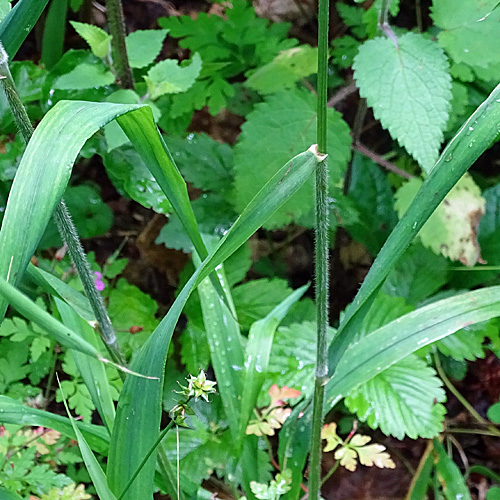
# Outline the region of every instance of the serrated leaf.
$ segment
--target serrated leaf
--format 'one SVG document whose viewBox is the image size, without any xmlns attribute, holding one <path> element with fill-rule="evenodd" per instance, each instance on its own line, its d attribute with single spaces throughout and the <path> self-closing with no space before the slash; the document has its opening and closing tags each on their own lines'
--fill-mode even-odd
<svg viewBox="0 0 500 500">
<path fill-rule="evenodd" d="M 107 33 L 102 29 L 94 25 L 74 21 L 70 21 L 70 23 L 78 34 L 88 43 L 92 51 L 97 57 L 104 58 L 109 54 L 112 36 Z"/>
<path fill-rule="evenodd" d="M 323 450 L 324 452 L 328 452 L 334 450 L 338 445 L 342 443 L 342 439 L 338 435 L 336 430 L 338 425 L 334 422 L 324 425 L 321 432 L 321 438 L 326 440 L 327 442 Z"/>
<path fill-rule="evenodd" d="M 94 64 L 84 63 L 78 65 L 68 73 L 64 74 L 56 79 L 54 83 L 54 88 L 62 90 L 79 90 L 110 85 L 115 82 L 115 77 L 107 67 L 102 64 Z"/>
<path fill-rule="evenodd" d="M 236 194 L 234 200 L 237 211 L 242 209 L 286 160 L 311 143 L 316 143 L 316 97 L 309 93 L 299 90 L 275 93 L 266 98 L 264 102 L 256 105 L 254 110 L 248 115 L 235 149 L 235 163 L 234 170 Z M 341 186 L 346 165 L 350 155 L 351 140 L 348 127 L 338 112 L 330 108 L 327 113 L 328 129 L 328 162 L 330 174 L 329 186 L 332 196 L 336 187 Z M 311 195 L 313 184 L 311 179 L 267 221 L 264 227 L 271 229 L 283 226 L 303 216 L 312 216 L 313 204 Z"/>
<path fill-rule="evenodd" d="M 426 172 L 430 172 L 439 155 L 439 149 L 448 118 L 449 104 L 451 97 L 451 79 L 448 72 L 449 65 L 446 56 L 436 42 L 432 41 L 420 34 L 407 33 L 398 38 L 398 48 L 391 39 L 379 37 L 364 43 L 360 48 L 354 62 L 355 78 L 362 96 L 373 109 L 375 116 L 390 133 L 419 163 Z"/>
<path fill-rule="evenodd" d="M 481 260 L 480 248 L 477 239 L 477 232 L 479 223 L 485 211 L 486 200 L 481 196 L 481 191 L 469 174 L 465 174 L 457 183 L 430 217 L 419 233 L 423 245 L 431 249 L 437 254 L 441 254 L 453 260 L 457 260 L 468 266 L 472 266 Z M 401 217 L 414 198 L 423 182 L 418 178 L 413 178 L 396 192 L 396 209 Z"/>
<path fill-rule="evenodd" d="M 66 204 L 81 238 L 89 238 L 104 234 L 110 229 L 113 223 L 113 212 L 103 201 L 98 191 L 93 186 L 87 185 L 69 187 L 65 193 Z M 55 224 L 50 224 L 47 228 L 39 244 L 39 249 L 44 249 L 56 246 L 61 246 L 62 242 Z"/>
<path fill-rule="evenodd" d="M 152 67 L 144 78 L 146 82 L 151 99 L 155 99 L 164 94 L 174 94 L 188 90 L 193 84 L 200 73 L 202 66 L 201 58 L 198 53 L 194 53 L 191 63 L 187 66 L 180 66 L 178 60 L 168 59 L 164 60 Z"/>
<path fill-rule="evenodd" d="M 130 66 L 133 68 L 142 68 L 152 64 L 161 51 L 164 39 L 170 30 L 163 29 L 161 30 L 138 30 L 131 33 L 126 37 L 126 45 Z"/>
<path fill-rule="evenodd" d="M 357 463 L 357 457 L 356 453 L 352 448 L 343 447 L 336 450 L 333 457 L 337 460 L 340 460 L 340 465 L 344 467 L 348 470 L 352 472 L 356 471 Z"/>
<path fill-rule="evenodd" d="M 414 355 L 413 354 L 393 365 L 352 392 L 346 397 L 345 402 L 350 411 L 355 412 L 361 421 L 366 421 L 372 429 L 380 428 L 383 433 L 401 439 L 406 435 L 414 439 L 418 437 L 430 438 L 438 435 L 442 428 L 442 422 L 445 412 L 444 405 L 438 404 L 446 400 L 445 392 L 441 387 L 441 381 L 437 378 L 433 369 L 427 366 L 425 362 Z"/>
<path fill-rule="evenodd" d="M 222 194 L 230 189 L 230 185 L 232 181 L 233 157 L 233 153 L 231 147 L 216 141 L 206 134 L 189 134 L 187 138 L 171 137 L 166 139 L 167 144 L 173 153 L 176 163 L 184 178 L 194 186 L 205 191 L 212 191 Z"/>
<path fill-rule="evenodd" d="M 500 62 L 500 56 L 494 45 L 488 42 L 500 37 L 500 12 L 498 0 L 470 0 L 463 2 L 457 2 L 453 0 L 433 0 L 431 15 L 436 25 L 443 30 L 438 35 L 439 42 L 457 63 L 466 63 L 472 66 L 486 67 L 493 63 Z"/>
<path fill-rule="evenodd" d="M 379 468 L 387 468 L 394 469 L 396 466 L 394 462 L 386 451 L 385 446 L 378 444 L 365 445 L 358 447 L 355 443 L 355 438 L 362 437 L 358 435 L 354 437 L 350 444 L 355 448 L 361 464 L 369 467 L 374 465 Z M 368 437 L 368 442 L 372 439 Z"/>
<path fill-rule="evenodd" d="M 293 87 L 295 83 L 317 71 L 318 50 L 308 45 L 304 45 L 283 51 L 269 63 L 259 68 L 254 72 L 250 76 L 245 83 L 246 86 L 263 94 L 271 93 Z"/>
<path fill-rule="evenodd" d="M 380 249 L 397 222 L 397 216 L 393 206 L 394 201 L 391 187 L 387 175 L 381 172 L 380 168 L 369 159 L 357 153 L 353 157 L 351 178 L 348 196 L 353 202 L 359 214 L 359 219 L 352 223 L 345 222 L 344 225 L 353 238 L 366 246 L 371 253 L 376 254 Z"/>
<path fill-rule="evenodd" d="M 253 280 L 235 287 L 232 292 L 233 300 L 241 329 L 249 329 L 252 323 L 265 317 L 275 307 L 287 297 L 292 291 L 289 287 L 287 281 L 279 279 L 260 279 Z"/>
</svg>

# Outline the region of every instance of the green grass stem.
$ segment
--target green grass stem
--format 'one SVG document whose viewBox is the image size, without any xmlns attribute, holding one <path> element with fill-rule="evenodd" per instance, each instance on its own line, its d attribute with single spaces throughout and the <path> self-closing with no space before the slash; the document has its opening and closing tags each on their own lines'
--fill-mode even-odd
<svg viewBox="0 0 500 500">
<path fill-rule="evenodd" d="M 315 500 L 320 498 L 322 449 L 321 444 L 321 430 L 323 422 L 324 388 L 328 373 L 328 355 L 327 332 L 329 324 L 329 233 L 328 204 L 328 159 L 326 158 L 317 166 L 315 187 L 316 195 L 315 262 L 315 280 L 317 320 L 317 350 L 313 404 L 312 436 L 309 483 L 309 499 Z M 319 152 L 326 155 L 327 143 L 327 100 L 329 4 L 328 0 L 320 0 L 318 15 L 318 95 L 317 118 L 317 140 Z"/>
<path fill-rule="evenodd" d="M 125 24 L 122 4 L 120 0 L 106 0 L 106 6 L 108 19 L 109 29 L 112 38 L 111 42 L 112 48 L 113 63 L 122 88 L 134 89 L 134 81 L 127 54 L 125 38 L 126 34 L 125 29 Z"/>
</svg>

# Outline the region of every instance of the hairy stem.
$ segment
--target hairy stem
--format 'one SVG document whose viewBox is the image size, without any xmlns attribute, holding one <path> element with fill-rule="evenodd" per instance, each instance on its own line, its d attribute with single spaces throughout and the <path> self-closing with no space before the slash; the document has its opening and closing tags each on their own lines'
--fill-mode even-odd
<svg viewBox="0 0 500 500">
<path fill-rule="evenodd" d="M 106 7 L 110 33 L 112 37 L 111 43 L 114 66 L 122 88 L 134 89 L 134 82 L 127 54 L 125 39 L 125 26 L 123 10 L 121 0 L 106 0 Z"/>
<path fill-rule="evenodd" d="M 391 0 L 382 0 L 382 5 L 381 9 L 379 13 L 378 25 L 381 30 L 385 33 L 387 37 L 393 41 L 398 48 L 398 41 L 396 35 L 388 23 L 389 11 Z"/>
<path fill-rule="evenodd" d="M 321 430 L 323 422 L 324 388 L 328 373 L 328 359 L 327 331 L 329 324 L 329 240 L 328 233 L 329 229 L 328 212 L 328 170 L 327 157 L 317 167 L 315 189 L 316 193 L 315 264 L 316 304 L 317 312 L 317 350 L 313 404 L 312 438 L 310 462 L 309 487 L 309 500 L 316 500 L 320 498 L 321 462 L 322 455 L 321 436 Z M 318 16 L 318 96 L 317 119 L 317 140 L 319 152 L 326 155 L 327 143 L 327 93 L 329 4 L 328 0 L 320 0 Z"/>
<path fill-rule="evenodd" d="M 124 365 L 125 361 L 120 351 L 115 334 L 101 296 L 95 285 L 94 278 L 87 260 L 76 229 L 63 200 L 61 200 L 54 213 L 54 217 L 62 239 L 67 246 L 72 260 L 77 270 L 87 296 L 99 325 L 103 339 L 111 355 L 116 363 Z M 34 130 L 23 104 L 16 89 L 8 64 L 8 56 L 0 43 L 0 81 L 4 89 L 16 123 L 26 143 L 31 139 Z"/>
</svg>

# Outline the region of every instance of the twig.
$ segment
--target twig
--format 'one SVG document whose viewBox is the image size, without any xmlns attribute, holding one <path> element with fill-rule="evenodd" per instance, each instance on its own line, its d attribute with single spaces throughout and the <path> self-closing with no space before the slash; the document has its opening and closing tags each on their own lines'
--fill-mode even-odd
<svg viewBox="0 0 500 500">
<path fill-rule="evenodd" d="M 414 176 L 403 170 L 399 168 L 395 165 L 374 152 L 359 142 L 353 145 L 353 149 L 357 151 L 366 156 L 376 163 L 388 170 L 398 175 L 407 179 L 413 178 Z"/>
<path fill-rule="evenodd" d="M 327 103 L 327 107 L 333 107 L 340 102 L 347 98 L 348 96 L 357 91 L 357 86 L 354 81 L 340 89 L 329 99 Z"/>
</svg>

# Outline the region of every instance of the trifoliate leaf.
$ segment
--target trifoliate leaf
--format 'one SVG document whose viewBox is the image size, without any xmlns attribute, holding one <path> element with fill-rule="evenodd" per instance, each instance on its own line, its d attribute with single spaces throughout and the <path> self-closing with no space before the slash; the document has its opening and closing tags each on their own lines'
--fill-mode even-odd
<svg viewBox="0 0 500 500">
<path fill-rule="evenodd" d="M 436 376 L 434 370 L 423 361 L 414 355 L 410 355 L 384 371 L 353 391 L 346 397 L 345 402 L 350 411 L 355 412 L 361 421 L 366 421 L 372 429 L 380 428 L 383 433 L 401 439 L 406 435 L 414 439 L 420 437 L 431 438 L 439 434 L 442 429 L 442 422 L 445 412 L 444 406 L 438 403 L 445 401 L 446 397 L 441 382 Z"/>
<path fill-rule="evenodd" d="M 92 53 L 101 58 L 106 57 L 109 53 L 112 36 L 107 33 L 102 29 L 94 25 L 74 21 L 70 21 L 70 23 L 78 34 L 87 42 L 91 49 Z"/>
<path fill-rule="evenodd" d="M 79 90 L 110 85 L 115 82 L 115 77 L 107 67 L 103 64 L 92 64 L 84 63 L 77 66 L 71 71 L 59 77 L 55 80 L 54 89 L 69 90 Z"/>
<path fill-rule="evenodd" d="M 107 172 L 112 182 L 118 190 L 124 192 L 134 200 L 147 208 L 152 208 L 155 212 L 165 214 L 172 210 L 171 205 L 155 179 L 135 149 L 130 146 L 124 146 L 107 153 L 102 154 L 104 164 Z"/>
<path fill-rule="evenodd" d="M 390 133 L 419 163 L 427 173 L 431 170 L 439 154 L 439 149 L 448 118 L 449 104 L 451 97 L 451 79 L 448 72 L 449 65 L 446 57 L 439 45 L 420 34 L 407 33 L 398 38 L 398 47 L 391 39 L 379 37 L 364 43 L 360 48 L 354 62 L 355 78 L 362 96 L 373 109 L 375 116 Z"/>
<path fill-rule="evenodd" d="M 456 63 L 464 62 L 472 66 L 486 67 L 490 64 L 500 62 L 500 55 L 491 41 L 500 38 L 500 12 L 498 0 L 468 0 L 460 3 L 453 0 L 433 0 L 432 12 L 431 16 L 437 26 L 443 30 L 438 35 L 438 41 L 447 51 Z"/>
<path fill-rule="evenodd" d="M 130 66 L 133 68 L 142 68 L 152 64 L 161 51 L 164 40 L 169 30 L 162 29 L 164 30 L 138 30 L 131 33 L 126 37 L 126 45 Z"/>
<path fill-rule="evenodd" d="M 448 261 L 443 257 L 434 253 L 429 249 L 425 248 L 422 244 L 417 242 L 409 247 L 390 272 L 382 288 L 382 293 L 393 296 L 404 298 L 408 304 L 416 305 L 439 290 L 447 281 L 449 276 L 448 265 Z"/>
<path fill-rule="evenodd" d="M 151 99 L 155 99 L 164 94 L 174 94 L 186 91 L 191 87 L 200 73 L 202 65 L 201 59 L 198 53 L 195 53 L 190 64 L 186 66 L 180 66 L 178 60 L 168 59 L 164 60 L 152 67 L 144 78 L 146 82 Z"/>
<path fill-rule="evenodd" d="M 235 148 L 235 204 L 239 213 L 271 177 L 291 158 L 316 142 L 316 99 L 314 95 L 300 90 L 275 93 L 266 98 L 264 102 L 256 105 L 254 110 L 248 115 L 238 142 Z M 329 154 L 328 161 L 330 176 L 329 183 L 331 194 L 342 185 L 344 172 L 350 153 L 351 140 L 348 127 L 338 112 L 330 108 L 327 113 Z M 285 225 L 300 217 L 312 214 L 313 208 L 313 179 L 310 180 L 265 223 L 266 228 L 271 229 Z"/>
<path fill-rule="evenodd" d="M 344 441 L 337 435 L 337 424 L 333 422 L 328 424 L 325 424 L 321 431 L 321 439 L 325 439 L 327 442 L 323 450 L 324 452 L 328 452 L 333 450 Z"/>
<path fill-rule="evenodd" d="M 431 249 L 437 254 L 441 254 L 453 260 L 457 260 L 465 265 L 472 266 L 481 260 L 481 251 L 477 238 L 478 225 L 485 211 L 486 200 L 481 196 L 481 191 L 469 174 L 465 174 L 453 188 L 434 212 L 419 233 L 423 245 Z M 396 192 L 396 208 L 401 218 L 422 184 L 421 179 L 413 178 Z"/>
<path fill-rule="evenodd" d="M 337 460 L 340 460 L 340 465 L 344 467 L 348 470 L 352 472 L 356 471 L 357 463 L 357 457 L 356 452 L 352 449 L 347 447 L 343 447 L 336 450 L 333 457 Z"/>
<path fill-rule="evenodd" d="M 245 85 L 250 88 L 257 91 L 262 94 L 267 94 L 293 87 L 295 83 L 308 76 L 317 72 L 317 68 L 318 50 L 308 45 L 303 45 L 282 52 L 266 65 L 259 68 L 247 79 Z"/>
<path fill-rule="evenodd" d="M 484 358 L 487 345 L 485 345 L 486 338 L 494 342 L 498 342 L 499 334 L 498 324 L 496 319 L 487 321 L 468 326 L 438 341 L 433 344 L 441 353 L 458 361 L 468 360 L 473 361 L 478 358 Z"/>
</svg>

